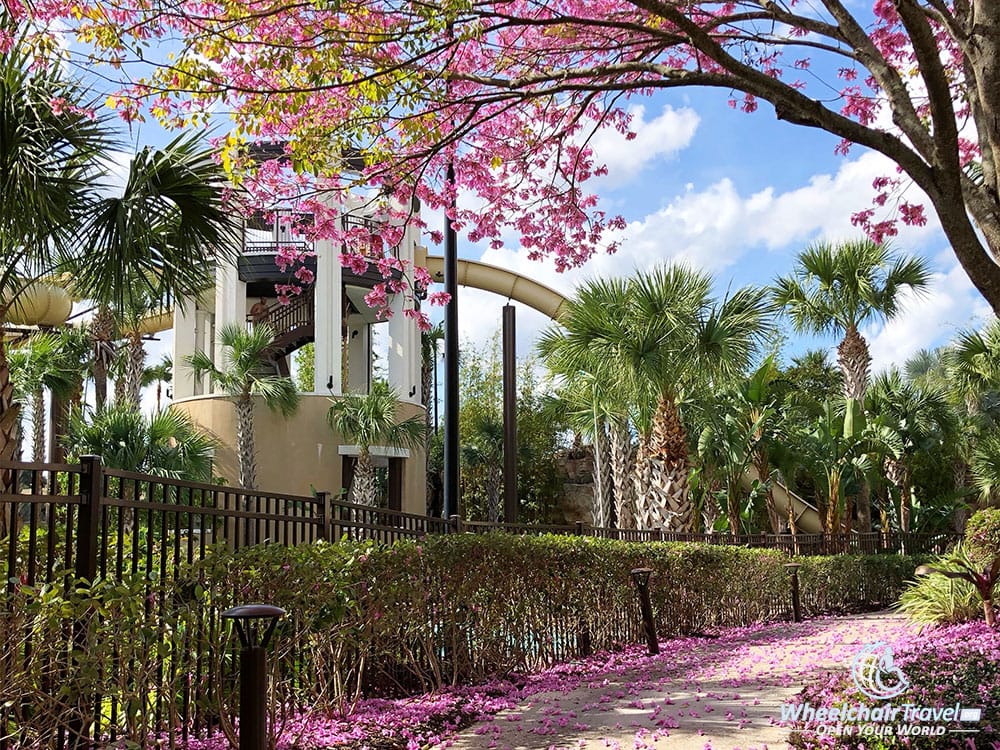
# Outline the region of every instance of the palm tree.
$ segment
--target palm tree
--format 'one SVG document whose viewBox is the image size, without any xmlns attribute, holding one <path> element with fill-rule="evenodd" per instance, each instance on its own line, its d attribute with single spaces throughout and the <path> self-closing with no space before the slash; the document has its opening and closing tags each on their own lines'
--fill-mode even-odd
<svg viewBox="0 0 1000 750">
<path fill-rule="evenodd" d="M 425 424 L 421 417 L 413 416 L 398 422 L 396 416 L 398 401 L 397 395 L 385 380 L 374 380 L 368 394 L 346 394 L 333 400 L 327 415 L 329 426 L 346 439 L 354 441 L 359 451 L 357 465 L 350 490 L 352 501 L 364 505 L 374 506 L 376 502 L 375 468 L 371 456 L 371 447 L 376 446 L 413 449 L 423 445 Z"/>
<path fill-rule="evenodd" d="M 128 403 L 114 405 L 90 414 L 74 411 L 65 443 L 68 454 L 73 457 L 90 454 L 101 454 L 104 465 L 111 468 L 191 481 L 210 481 L 212 477 L 212 459 L 216 442 L 197 427 L 187 415 L 169 410 L 159 411 L 152 415 L 146 415 L 133 405 Z"/>
<path fill-rule="evenodd" d="M 72 388 L 73 373 L 59 336 L 52 333 L 35 333 L 26 342 L 10 352 L 9 359 L 12 379 L 22 399 L 31 403 L 32 434 L 32 461 L 40 463 L 45 461 L 46 445 L 45 441 L 47 421 L 44 404 L 44 394 L 45 388 L 64 396 Z"/>
<path fill-rule="evenodd" d="M 634 462 L 634 451 L 628 408 L 635 400 L 635 382 L 623 352 L 618 350 L 613 342 L 628 341 L 631 333 L 628 327 L 629 284 L 623 279 L 601 279 L 585 283 L 567 303 L 559 323 L 544 331 L 537 346 L 550 371 L 561 377 L 571 390 L 581 390 L 578 400 L 593 417 L 595 433 L 599 433 L 601 420 L 607 423 L 608 467 L 615 522 L 618 528 L 634 527 L 634 488 L 631 476 Z M 601 447 L 595 438 L 595 452 Z M 608 501 L 602 496 L 600 501 L 602 505 Z"/>
<path fill-rule="evenodd" d="M 613 385 L 634 402 L 633 424 L 640 436 L 633 474 L 637 526 L 648 528 L 674 527 L 686 531 L 694 526 L 694 509 L 689 496 L 689 470 L 687 437 L 677 404 L 685 391 L 708 384 L 718 388 L 745 371 L 764 342 L 770 326 L 770 311 L 765 290 L 745 287 L 718 301 L 711 294 L 711 276 L 674 264 L 642 273 L 629 280 L 594 281 L 582 286 L 562 317 L 566 341 L 562 346 L 563 371 L 588 371 L 598 377 L 609 376 Z M 597 373 L 586 368 L 601 367 Z"/>
<path fill-rule="evenodd" d="M 72 107 L 54 106 L 53 102 L 83 104 L 85 95 L 79 86 L 63 77 L 57 64 L 37 66 L 26 45 L 15 39 L 11 50 L 0 58 L 0 327 L 34 282 L 58 271 L 72 231 L 89 209 L 95 158 L 111 145 L 105 118 L 92 118 Z M 12 460 L 17 448 L 18 408 L 14 401 L 4 337 L 0 337 L 0 459 Z M 0 491 L 11 493 L 16 479 L 12 470 L 0 471 Z M 5 536 L 7 512 L 0 512 L 0 537 Z"/>
<path fill-rule="evenodd" d="M 130 341 L 124 381 L 125 398 L 137 402 L 144 356 L 141 337 L 141 322 L 148 313 L 164 308 L 175 297 L 196 294 L 211 283 L 212 255 L 231 246 L 237 227 L 234 213 L 224 202 L 225 175 L 197 134 L 180 136 L 161 149 L 143 148 L 130 162 L 126 185 L 121 193 L 96 200 L 81 231 L 81 244 L 91 250 L 77 257 L 72 265 L 77 289 L 98 305 L 90 326 L 94 345 L 95 402 L 101 409 L 107 396 L 107 373 L 119 331 Z M 112 277 L 98 260 L 114 259 L 117 277 Z"/>
<path fill-rule="evenodd" d="M 272 374 L 268 352 L 274 337 L 274 331 L 268 324 L 256 325 L 249 330 L 237 324 L 229 324 L 219 330 L 219 340 L 224 352 L 223 365 L 220 369 L 206 353 L 198 352 L 185 358 L 185 363 L 190 367 L 195 378 L 210 377 L 216 389 L 228 394 L 235 403 L 237 419 L 237 447 L 241 486 L 248 489 L 256 489 L 256 455 L 254 425 L 254 397 L 259 397 L 268 409 L 289 416 L 296 411 L 300 398 L 292 379 Z"/>
<path fill-rule="evenodd" d="M 639 404 L 640 443 L 635 465 L 638 481 L 636 505 L 639 524 L 648 528 L 673 527 L 683 530 L 692 530 L 696 516 L 689 495 L 689 469 L 687 436 L 677 404 L 684 391 L 705 386 L 719 388 L 745 372 L 764 342 L 770 327 L 770 310 L 764 289 L 743 287 L 720 301 L 710 295 L 711 277 L 677 264 L 637 275 L 630 286 L 630 320 L 635 338 L 623 344 L 646 399 Z"/>
<path fill-rule="evenodd" d="M 898 436 L 899 454 L 886 454 L 883 464 L 887 479 L 897 489 L 899 496 L 899 523 L 901 531 L 910 531 L 912 504 L 912 478 L 913 464 L 917 454 L 940 448 L 955 435 L 957 428 L 955 417 L 943 391 L 935 389 L 922 389 L 903 379 L 898 371 L 894 370 L 879 375 L 873 382 L 866 397 L 866 410 L 870 415 L 883 417 L 883 422 Z"/>
<path fill-rule="evenodd" d="M 611 447 L 609 432 L 609 401 L 606 384 L 588 373 L 584 372 L 566 382 L 558 391 L 558 397 L 561 404 L 561 421 L 567 424 L 576 434 L 586 436 L 591 440 L 593 463 L 593 499 L 591 511 L 591 523 L 597 527 L 610 527 L 613 493 L 613 481 Z"/>
<path fill-rule="evenodd" d="M 157 365 L 144 368 L 141 380 L 141 387 L 146 387 L 156 383 L 156 410 L 161 411 L 162 399 L 163 383 L 172 383 L 173 371 L 173 362 L 170 355 L 165 354 Z"/>
<path fill-rule="evenodd" d="M 822 334 L 835 333 L 842 336 L 838 349 L 838 363 L 844 375 L 844 394 L 846 398 L 862 399 L 866 390 L 871 359 L 867 343 L 859 330 L 864 324 L 878 320 L 891 320 L 900 312 L 901 292 L 905 290 L 920 292 L 928 286 L 931 274 L 923 259 L 900 256 L 887 246 L 864 239 L 835 245 L 827 243 L 812 245 L 799 255 L 792 275 L 780 278 L 774 284 L 775 301 L 784 308 L 798 331 Z"/>
</svg>

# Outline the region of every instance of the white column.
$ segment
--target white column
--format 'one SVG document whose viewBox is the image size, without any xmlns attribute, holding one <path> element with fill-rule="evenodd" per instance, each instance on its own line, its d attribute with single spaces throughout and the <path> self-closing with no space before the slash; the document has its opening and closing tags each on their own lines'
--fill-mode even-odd
<svg viewBox="0 0 1000 750">
<path fill-rule="evenodd" d="M 215 345 L 215 317 L 211 312 L 196 308 L 194 313 L 195 321 L 195 336 L 194 341 L 195 351 L 204 352 L 215 362 L 219 363 L 221 359 L 220 348 Z M 199 380 L 192 380 L 194 390 L 192 395 L 201 395 L 209 392 L 209 378 L 206 376 Z"/>
<path fill-rule="evenodd" d="M 219 335 L 224 326 L 233 324 L 241 326 L 246 326 L 246 285 L 239 278 L 236 264 L 223 264 L 217 269 L 215 295 L 215 334 L 214 359 L 216 366 L 221 369 L 224 365 L 222 358 L 224 354 Z"/>
<path fill-rule="evenodd" d="M 412 307 L 412 300 L 407 298 L 402 294 L 396 294 L 389 304 L 393 314 L 389 321 L 387 362 L 389 383 L 399 396 L 400 400 L 418 404 L 421 399 L 419 373 L 420 343 L 419 331 L 415 320 L 404 315 L 404 310 Z"/>
<path fill-rule="evenodd" d="M 348 333 L 349 338 L 348 351 L 348 382 L 345 390 L 350 393 L 359 394 L 368 394 L 372 364 L 371 337 L 371 326 L 364 322 L 359 316 L 355 316 L 352 322 L 349 318 Z"/>
<path fill-rule="evenodd" d="M 174 334 L 172 360 L 174 364 L 174 374 L 172 384 L 174 399 L 180 399 L 195 395 L 195 385 L 191 370 L 185 363 L 185 358 L 193 354 L 196 350 L 196 302 L 192 299 L 175 302 L 174 306 L 173 325 Z"/>
<path fill-rule="evenodd" d="M 314 347 L 315 393 L 341 395 L 344 390 L 342 375 L 341 328 L 342 324 L 341 269 L 336 250 L 330 241 L 326 240 L 315 243 L 317 266 L 315 285 L 315 342 Z"/>
</svg>

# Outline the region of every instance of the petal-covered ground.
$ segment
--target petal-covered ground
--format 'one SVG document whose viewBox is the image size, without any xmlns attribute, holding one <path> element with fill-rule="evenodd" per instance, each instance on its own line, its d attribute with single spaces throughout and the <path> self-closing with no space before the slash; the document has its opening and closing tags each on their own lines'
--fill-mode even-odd
<svg viewBox="0 0 1000 750">
<path fill-rule="evenodd" d="M 829 675 L 846 674 L 856 656 L 865 646 L 884 641 L 899 653 L 971 642 L 989 642 L 982 654 L 987 661 L 1000 655 L 1000 641 L 982 625 L 963 626 L 922 634 L 899 615 L 879 614 L 811 620 L 800 624 L 782 623 L 728 630 L 711 637 L 687 637 L 662 642 L 659 656 L 649 657 L 639 645 L 618 653 L 599 655 L 513 680 L 500 680 L 407 699 L 362 701 L 346 721 L 320 715 L 303 716 L 286 727 L 279 749 L 345 747 L 357 750 L 448 748 L 455 750 L 580 748 L 634 750 L 669 748 L 679 750 L 744 750 L 787 747 L 789 727 L 779 723 L 782 704 L 792 702 L 809 685 L 819 699 L 835 700 L 822 686 L 835 684 Z M 188 743 L 189 750 L 222 750 L 226 743 L 214 740 Z M 832 746 L 825 737 L 817 746 Z"/>
</svg>

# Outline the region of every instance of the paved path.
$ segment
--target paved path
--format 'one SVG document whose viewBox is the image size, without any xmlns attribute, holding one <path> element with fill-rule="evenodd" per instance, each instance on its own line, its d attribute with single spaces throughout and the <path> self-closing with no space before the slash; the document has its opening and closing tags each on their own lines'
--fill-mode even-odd
<svg viewBox="0 0 1000 750">
<path fill-rule="evenodd" d="M 795 695 L 822 670 L 845 670 L 862 645 L 904 634 L 911 627 L 897 615 L 881 614 L 836 618 L 825 618 L 798 624 L 783 623 L 713 639 L 706 638 L 664 642 L 661 656 L 631 661 L 625 669 L 611 656 L 606 673 L 585 678 L 574 689 L 536 694 L 520 706 L 462 732 L 451 746 L 457 750 L 578 748 L 636 750 L 669 748 L 673 750 L 773 750 L 786 747 L 787 730 L 778 724 L 781 704 Z"/>
</svg>

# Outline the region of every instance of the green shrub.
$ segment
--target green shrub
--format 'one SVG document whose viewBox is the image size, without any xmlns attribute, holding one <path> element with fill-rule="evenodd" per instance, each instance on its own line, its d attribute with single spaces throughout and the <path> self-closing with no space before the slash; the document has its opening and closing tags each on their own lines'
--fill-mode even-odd
<svg viewBox="0 0 1000 750">
<path fill-rule="evenodd" d="M 977 511 L 968 519 L 965 530 L 965 546 L 970 558 L 979 565 L 987 564 L 1000 555 L 1000 509 L 991 508 Z"/>
<path fill-rule="evenodd" d="M 636 593 L 629 574 L 636 567 L 652 567 L 651 595 L 659 636 L 665 637 L 784 619 L 791 615 L 786 557 L 778 551 L 692 544 L 626 543 L 580 536 L 521 537 L 495 534 L 434 536 L 381 547 L 370 542 L 318 543 L 291 548 L 265 544 L 233 552 L 219 546 L 191 565 L 171 559 L 165 578 L 141 568 L 118 579 L 64 590 L 62 582 L 37 589 L 23 587 L 4 598 L 0 618 L 0 705 L 33 706 L 11 724 L 41 746 L 49 740 L 44 734 L 64 721 L 73 695 L 104 695 L 102 727 L 111 723 L 110 699 L 117 701 L 118 736 L 134 741 L 172 725 L 189 703 L 232 736 L 236 641 L 217 613 L 237 604 L 268 601 L 288 611 L 274 636 L 271 725 L 280 728 L 292 706 L 309 705 L 332 714 L 345 714 L 359 694 L 415 692 L 490 676 L 521 672 L 578 656 L 588 642 L 595 651 L 642 641 Z M 803 610 L 808 614 L 876 609 L 895 599 L 919 560 L 888 555 L 800 558 Z M 87 648 L 74 652 L 72 666 L 65 661 L 69 622 L 88 621 Z M 30 640 L 31 659 L 22 658 Z"/>
<path fill-rule="evenodd" d="M 895 607 L 915 623 L 925 626 L 960 623 L 975 619 L 981 611 L 978 595 L 970 582 L 933 573 L 911 582 L 900 598 Z M 968 558 L 963 549 L 959 547 L 934 561 L 932 567 L 956 572 L 960 570 L 959 562 L 968 562 Z"/>
</svg>

